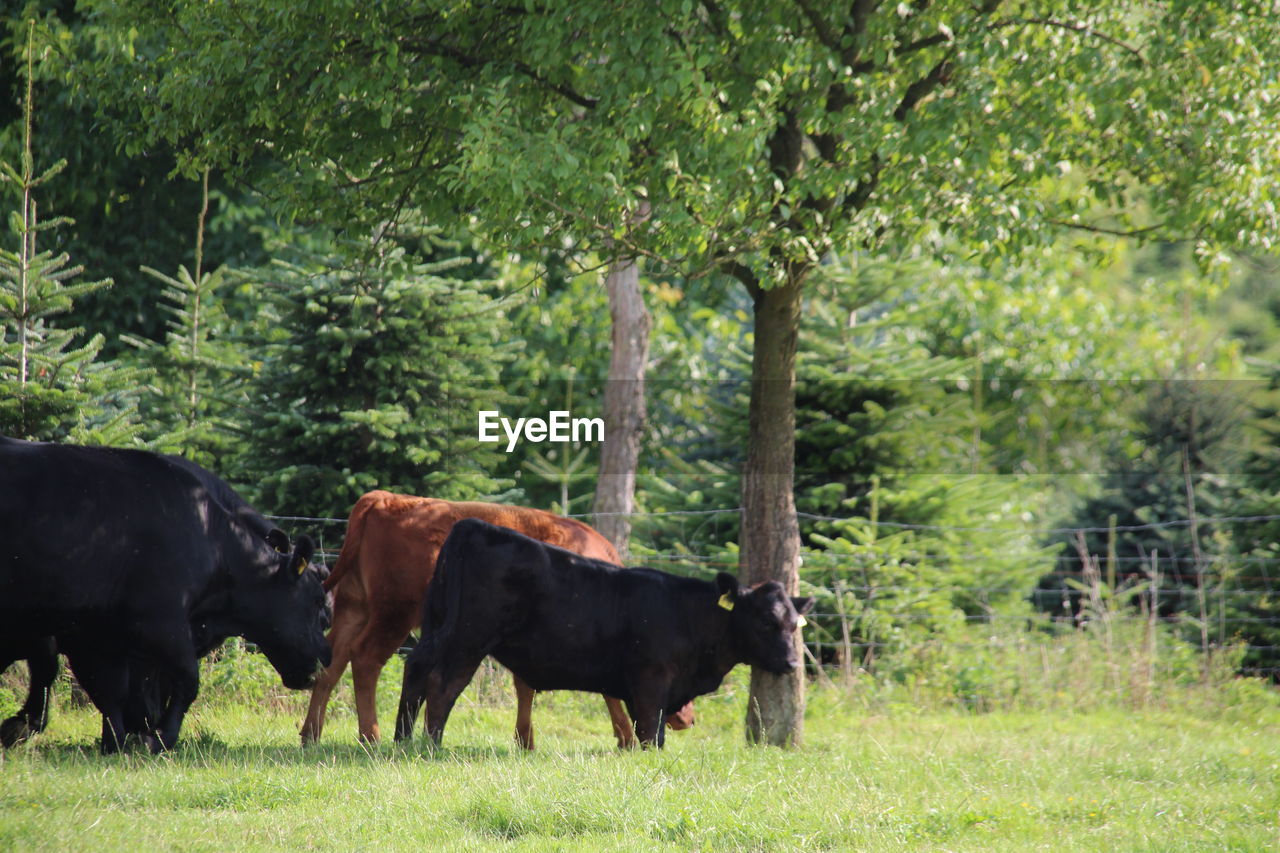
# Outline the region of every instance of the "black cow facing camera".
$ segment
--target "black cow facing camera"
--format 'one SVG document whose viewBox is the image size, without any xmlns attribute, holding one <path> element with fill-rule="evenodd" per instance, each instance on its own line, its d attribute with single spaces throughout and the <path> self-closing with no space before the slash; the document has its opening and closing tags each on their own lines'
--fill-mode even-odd
<svg viewBox="0 0 1280 853">
<path fill-rule="evenodd" d="M 198 691 L 198 659 L 230 636 L 241 636 L 259 645 L 288 688 L 307 688 L 331 656 L 324 635 L 331 619 L 331 605 L 322 589 L 323 570 L 310 563 L 315 548 L 306 536 L 295 543 L 240 498 L 225 482 L 189 460 L 144 451 L 28 442 L 0 437 L 0 669 L 21 658 L 33 663 L 31 693 L 19 714 L 0 727 L 0 738 L 7 744 L 42 728 L 47 717 L 47 686 L 56 670 L 56 651 L 65 655 L 86 693 L 103 715 L 103 752 L 117 751 L 131 732 L 158 750 L 175 746 L 183 718 Z"/>
<path fill-rule="evenodd" d="M 779 675 L 792 672 L 800 663 L 795 634 L 814 599 L 789 597 L 776 581 L 745 588 L 732 575 L 721 573 L 714 582 L 681 577 L 648 568 L 625 571 L 475 519 L 463 519 L 454 526 L 443 547 L 423 611 L 423 638 L 406 660 L 396 731 L 398 741 L 410 736 L 423 701 L 427 703 L 426 732 L 437 745 L 454 704 L 485 656 L 489 654 L 536 690 L 573 689 L 619 697 L 628 706 L 640 744 L 663 746 L 666 715 L 697 697 L 716 690 L 733 666 L 742 662 Z"/>
</svg>

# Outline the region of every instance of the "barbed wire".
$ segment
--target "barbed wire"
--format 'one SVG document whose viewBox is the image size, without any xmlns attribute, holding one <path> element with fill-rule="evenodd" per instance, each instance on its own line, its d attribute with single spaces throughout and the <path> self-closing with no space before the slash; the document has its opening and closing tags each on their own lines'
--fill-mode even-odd
<svg viewBox="0 0 1280 853">
<path fill-rule="evenodd" d="M 1193 525 L 1238 524 L 1280 521 L 1280 514 L 1267 514 L 1243 516 L 1207 516 L 1194 519 L 1177 519 L 1133 525 L 1061 527 L 1038 527 L 1013 524 L 1002 526 L 980 525 L 937 525 L 875 520 L 858 516 L 836 516 L 802 512 L 796 512 L 797 518 L 834 523 L 860 524 L 879 528 L 944 532 L 1006 533 L 1013 532 L 1029 535 L 1055 536 L 1082 533 L 1134 532 L 1184 527 Z M 582 520 L 605 516 L 627 516 L 633 519 L 670 518 L 689 516 L 741 515 L 743 507 L 719 509 L 592 513 L 567 513 L 566 517 Z M 281 521 L 334 524 L 345 524 L 348 520 L 343 518 L 278 515 L 267 515 L 269 519 Z"/>
<path fill-rule="evenodd" d="M 875 583 L 854 577 L 850 583 L 834 577 L 831 584 L 804 583 L 805 592 L 842 601 L 848 595 L 865 607 L 859 612 L 818 612 L 811 615 L 816 620 L 860 621 L 866 618 L 889 618 L 901 624 L 926 623 L 940 619 L 935 613 L 889 612 L 888 608 L 926 599 L 946 600 L 958 611 L 942 618 L 977 624 L 992 621 L 992 613 L 971 611 L 1021 598 L 1043 608 L 1045 603 L 1085 598 L 1086 592 L 1071 582 L 1088 580 L 1084 556 L 1068 549 L 1053 555 L 1046 546 L 1032 546 L 1025 555 L 1010 558 L 989 552 L 949 553 L 901 551 L 895 545 L 881 551 L 873 542 L 854 554 L 806 547 L 802 556 L 810 570 L 851 573 L 872 568 L 909 572 L 918 569 L 937 571 L 962 563 L 996 559 L 1007 569 L 1008 559 L 1027 561 L 1022 581 L 979 586 L 902 581 Z M 1244 613 L 1221 614 L 1211 621 L 1223 630 L 1251 626 L 1274 626 L 1280 623 L 1280 615 L 1247 613 L 1274 599 L 1280 579 L 1267 574 L 1265 567 L 1280 562 L 1280 556 L 1230 555 L 1228 580 L 1213 559 L 1183 554 L 1160 555 L 1155 564 L 1160 578 L 1167 585 L 1138 592 L 1130 583 L 1150 580 L 1151 557 L 1121 555 L 1097 559 L 1098 566 L 1112 565 L 1122 585 L 1112 593 L 1119 600 L 1139 595 L 1165 602 L 1199 592 L 1191 582 L 1197 582 L 1205 595 L 1219 604 L 1244 609 Z M 878 528 L 985 533 L 1004 531 L 1040 537 L 1187 528 L 1193 519 L 1176 519 L 1136 525 L 1031 528 L 1017 527 L 914 525 L 861 518 L 797 513 L 801 518 L 836 523 L 854 523 Z M 637 560 L 648 565 L 693 567 L 701 571 L 720 569 L 736 570 L 737 562 L 732 556 L 673 552 L 642 553 Z M 739 508 L 626 513 L 637 520 L 737 515 Z M 1216 516 L 1194 520 L 1200 524 L 1256 524 L 1280 520 L 1280 515 Z M 346 524 L 346 519 L 305 516 L 269 516 L 279 522 L 334 526 Z M 1172 625 L 1185 620 L 1187 616 L 1157 616 L 1155 621 Z M 1042 586 L 1035 583 L 1050 575 L 1063 583 L 1059 586 Z M 319 552 L 329 560 L 337 557 L 336 549 L 322 547 Z M 1248 646 L 1249 651 L 1274 652 L 1274 646 Z M 572 517 L 591 519 L 591 513 L 576 513 Z M 1239 570 L 1257 567 L 1262 573 Z"/>
<path fill-rule="evenodd" d="M 1028 573 L 1051 574 L 1064 578 L 1083 576 L 1086 572 L 1063 567 L 1082 563 L 1088 558 L 1069 549 L 1053 554 L 1047 553 L 1056 543 L 1033 546 L 1024 554 L 1007 557 L 988 551 L 949 552 L 901 550 L 897 545 L 880 549 L 873 542 L 857 552 L 841 552 L 828 549 L 803 547 L 802 557 L 810 566 L 834 571 L 881 567 L 887 562 L 904 571 L 925 563 L 935 570 L 964 562 L 997 560 L 1006 565 L 1010 559 L 1027 561 Z M 860 518 L 797 513 L 798 517 L 834 523 L 853 523 L 879 528 L 981 533 L 1008 532 L 1033 537 L 1061 536 L 1090 533 L 1130 532 L 1190 527 L 1193 519 L 1177 519 L 1133 525 L 1029 528 L 1017 527 L 918 525 Z M 1231 569 L 1231 581 L 1238 583 L 1280 584 L 1280 578 L 1266 573 L 1244 574 L 1239 570 L 1280 564 L 1280 555 L 1240 554 L 1209 556 L 1171 553 L 1157 555 L 1156 568 L 1175 567 L 1172 571 L 1161 571 L 1161 577 L 1186 578 L 1190 574 L 1177 567 L 1213 567 L 1216 560 L 1224 560 Z M 726 556 L 673 551 L 645 553 L 642 546 L 637 558 L 644 563 L 699 566 L 705 569 L 736 569 L 737 561 Z M 1152 556 L 1120 554 L 1097 561 L 1117 567 L 1126 578 L 1151 575 Z M 739 514 L 742 507 L 713 509 L 618 513 L 638 520 Z M 1261 514 L 1244 516 L 1211 516 L 1194 520 L 1198 524 L 1251 524 L 1280 521 L 1280 515 Z M 272 521 L 324 525 L 345 525 L 348 520 L 341 518 L 293 515 L 269 515 Z M 1006 595 L 1022 590 L 1018 588 L 972 588 L 967 591 Z M 319 552 L 330 559 L 336 557 L 337 546 L 327 547 L 321 539 Z M 1202 577 L 1217 585 L 1220 571 L 1201 571 Z M 1231 594 L 1268 595 L 1271 590 L 1233 590 Z M 917 589 L 923 588 L 873 585 L 862 590 Z M 592 513 L 574 513 L 568 517 L 591 519 Z"/>
</svg>

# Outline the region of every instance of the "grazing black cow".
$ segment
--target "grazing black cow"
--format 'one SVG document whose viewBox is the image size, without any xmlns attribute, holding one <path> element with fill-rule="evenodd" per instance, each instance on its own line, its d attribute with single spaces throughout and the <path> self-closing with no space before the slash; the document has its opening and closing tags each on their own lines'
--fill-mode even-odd
<svg viewBox="0 0 1280 853">
<path fill-rule="evenodd" d="M 453 705 L 486 655 L 490 655 L 536 690 L 573 689 L 619 697 L 627 705 L 641 744 L 663 746 L 666 714 L 717 688 L 735 664 L 746 663 L 780 675 L 800 665 L 795 635 L 814 599 L 789 597 L 776 581 L 743 588 L 732 575 L 720 573 L 714 582 L 680 577 L 647 568 L 626 571 L 476 519 L 458 520 L 442 548 L 423 612 L 423 639 L 407 657 L 396 729 L 398 741 L 410 736 L 423 700 L 427 703 L 426 731 L 438 745 Z"/>
<path fill-rule="evenodd" d="M 198 692 L 197 658 L 229 636 L 239 635 L 257 644 L 289 688 L 305 689 L 331 657 L 323 636 L 330 614 L 319 569 L 309 564 L 315 545 L 303 536 L 290 554 L 288 537 L 251 509 L 221 480 L 191 462 L 144 451 L 34 443 L 0 437 L 0 663 L 31 656 L 31 647 L 52 637 L 104 719 L 103 752 L 116 751 L 129 730 L 154 727 L 157 750 L 174 746 L 185 713 Z M 43 722 L 43 711 L 26 722 Z"/>
</svg>

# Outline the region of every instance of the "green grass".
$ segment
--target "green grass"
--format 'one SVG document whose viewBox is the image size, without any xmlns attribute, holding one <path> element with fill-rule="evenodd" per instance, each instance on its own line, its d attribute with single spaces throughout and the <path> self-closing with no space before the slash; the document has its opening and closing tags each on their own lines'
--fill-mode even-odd
<svg viewBox="0 0 1280 853">
<path fill-rule="evenodd" d="M 97 718 L 88 711 L 59 707 L 49 732 L 4 755 L 0 769 L 0 850 L 132 850 L 136 849 L 503 850 L 1275 850 L 1280 846 L 1280 706 L 1269 690 L 1251 685 L 1205 693 L 1194 690 L 1145 710 L 1034 711 L 979 714 L 871 702 L 864 691 L 828 688 L 811 692 L 804 747 L 789 751 L 743 745 L 743 672 L 716 695 L 699 700 L 696 728 L 669 736 L 667 750 L 621 753 L 614 749 L 602 703 L 595 697 L 560 694 L 540 697 L 535 713 L 539 751 L 524 755 L 510 740 L 513 713 L 507 701 L 493 699 L 494 683 L 481 684 L 458 704 L 440 751 L 357 746 L 348 692 L 336 697 L 322 745 L 302 750 L 296 734 L 306 695 L 256 704 L 196 703 L 177 751 L 157 757 L 139 753 L 103 758 L 96 753 Z"/>
</svg>

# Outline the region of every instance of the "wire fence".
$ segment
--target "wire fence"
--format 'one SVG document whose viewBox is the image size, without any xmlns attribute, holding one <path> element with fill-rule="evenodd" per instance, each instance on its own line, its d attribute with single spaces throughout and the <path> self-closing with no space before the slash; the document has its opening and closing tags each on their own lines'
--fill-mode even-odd
<svg viewBox="0 0 1280 853">
<path fill-rule="evenodd" d="M 952 653 L 984 652 L 1000 640 L 995 631 L 1034 631 L 1033 618 L 1078 627 L 1087 621 L 1090 603 L 1125 611 L 1165 630 L 1200 636 L 1204 649 L 1230 647 L 1243 656 L 1241 672 L 1280 680 L 1280 571 L 1280 553 L 1170 554 L 1158 557 L 1158 576 L 1152 579 L 1150 555 L 1114 554 L 1104 556 L 1047 547 L 1089 534 L 1114 534 L 1226 525 L 1246 528 L 1280 520 L 1280 515 L 1226 516 L 1167 520 L 1138 525 L 1062 527 L 1019 524 L 962 526 L 924 525 L 800 513 L 802 521 L 851 524 L 878 531 L 916 530 L 951 536 L 947 552 L 923 550 L 911 554 L 909 559 L 932 567 L 932 582 L 910 578 L 911 566 L 901 566 L 902 554 L 867 543 L 851 554 L 805 547 L 801 553 L 806 579 L 820 578 L 803 584 L 803 594 L 817 595 L 818 605 L 810 615 L 806 641 L 813 664 L 830 668 L 861 666 L 914 642 L 919 652 L 944 641 Z M 736 558 L 730 553 L 694 553 L 696 546 L 672 548 L 671 522 L 694 521 L 699 535 L 690 540 L 706 540 L 706 521 L 737 520 L 740 508 L 633 513 L 633 550 L 642 555 L 629 562 L 705 578 L 717 571 L 737 572 Z M 991 534 L 1007 533 L 1023 544 L 1026 566 L 1003 569 L 1004 578 L 987 584 L 938 583 L 937 576 L 993 557 L 989 549 L 965 546 L 964 534 L 983 535 L 989 543 Z M 278 523 L 306 530 L 318 541 L 321 556 L 331 565 L 341 547 L 347 519 L 273 515 Z M 943 624 L 993 629 L 990 637 L 932 635 L 929 630 Z M 962 599 L 965 603 L 943 614 L 921 603 Z M 1116 587 L 1098 590 L 1105 571 L 1111 575 Z M 899 565 L 888 579 L 877 570 L 896 561 Z M 661 538 L 652 533 L 653 521 L 665 526 Z M 592 514 L 571 514 L 590 523 Z M 1057 586 L 1039 586 L 1049 576 Z M 898 635 L 884 635 L 890 623 Z"/>
</svg>

